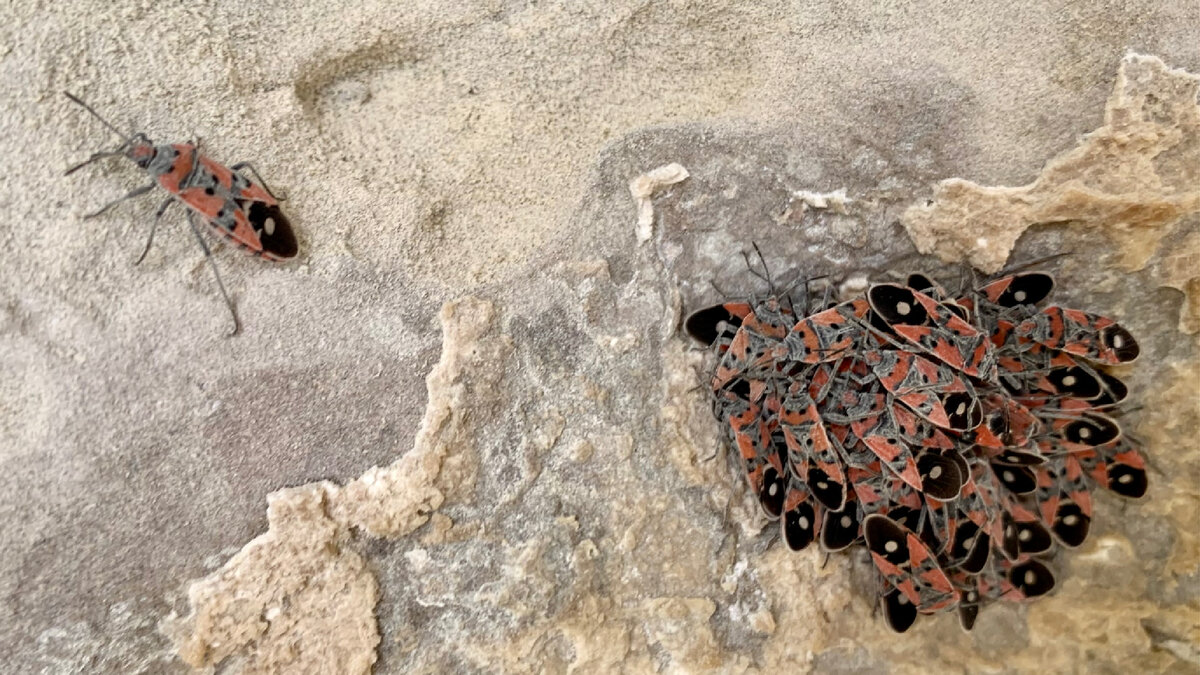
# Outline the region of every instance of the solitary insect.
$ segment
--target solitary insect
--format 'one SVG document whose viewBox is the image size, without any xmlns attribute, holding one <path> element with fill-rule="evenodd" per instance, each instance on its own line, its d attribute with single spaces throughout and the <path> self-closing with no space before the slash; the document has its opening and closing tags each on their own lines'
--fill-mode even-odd
<svg viewBox="0 0 1200 675">
<path fill-rule="evenodd" d="M 124 141 L 115 149 L 96 153 L 67 171 L 66 175 L 106 157 L 126 156 L 151 176 L 152 183 L 133 190 L 83 218 L 95 218 L 120 202 L 148 193 L 156 187 L 164 189 L 169 195 L 159 206 L 144 249 L 136 264 L 143 260 L 150 249 L 158 221 L 173 202 L 178 201 L 186 206 L 188 222 L 212 269 L 220 291 L 233 319 L 234 327 L 231 336 L 240 332 L 240 323 L 234 306 L 222 282 L 210 249 L 199 232 L 196 217 L 244 250 L 271 261 L 283 261 L 294 257 L 298 251 L 297 241 L 288 220 L 279 207 L 278 200 L 250 163 L 243 162 L 226 167 L 201 154 L 196 143 L 155 145 L 144 133 L 124 134 L 76 96 L 64 91 L 66 96 L 89 112 Z M 259 182 L 252 181 L 242 174 L 243 169 L 249 171 Z"/>
</svg>

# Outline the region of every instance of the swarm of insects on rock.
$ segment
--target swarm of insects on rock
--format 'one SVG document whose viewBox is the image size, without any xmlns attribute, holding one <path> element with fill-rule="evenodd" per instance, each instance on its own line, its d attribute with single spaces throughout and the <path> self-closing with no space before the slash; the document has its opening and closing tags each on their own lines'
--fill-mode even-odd
<svg viewBox="0 0 1200 675">
<path fill-rule="evenodd" d="M 114 149 L 97 153 L 67 171 L 67 175 L 95 162 L 110 157 L 123 156 L 133 161 L 150 176 L 151 183 L 133 190 L 84 217 L 93 218 L 124 201 L 147 193 L 158 186 L 168 194 L 159 207 L 139 263 L 144 259 L 152 243 L 157 222 L 173 203 L 178 202 L 186 206 L 188 223 L 211 266 L 219 289 L 233 319 L 233 334 L 240 332 L 240 323 L 234 305 L 224 287 L 209 248 L 200 234 L 196 219 L 209 225 L 211 229 L 250 253 L 270 261 L 282 261 L 295 257 L 298 251 L 297 241 L 289 222 L 279 206 L 279 200 L 269 189 L 250 163 L 244 162 L 227 167 L 202 154 L 197 143 L 167 144 L 155 145 L 144 133 L 125 134 L 76 96 L 64 91 L 69 99 L 81 106 L 124 141 Z M 248 171 L 258 179 L 257 184 L 244 174 Z"/>
<path fill-rule="evenodd" d="M 694 312 L 685 322 L 689 334 L 709 346 L 717 361 L 711 377 L 712 409 L 766 516 L 779 523 L 781 538 L 791 550 L 803 550 L 815 541 L 827 552 L 865 545 L 881 577 L 878 593 L 887 624 L 900 633 L 912 626 L 918 615 L 957 610 L 962 627 L 970 631 L 982 606 L 995 600 L 1022 601 L 1046 594 L 1056 585 L 1050 564 L 1056 546 L 1077 547 L 1087 538 L 1092 517 L 1092 491 L 1098 484 L 1130 499 L 1143 496 L 1148 485 L 1140 446 L 1117 424 L 1128 389 L 1106 367 L 1136 360 L 1140 347 L 1129 332 L 1107 317 L 1046 303 L 1055 284 L 1048 273 L 1026 272 L 1005 275 L 953 295 L 924 274 L 911 274 L 904 283 L 872 284 L 863 296 L 839 303 L 808 288 L 751 301 L 728 302 Z"/>
</svg>

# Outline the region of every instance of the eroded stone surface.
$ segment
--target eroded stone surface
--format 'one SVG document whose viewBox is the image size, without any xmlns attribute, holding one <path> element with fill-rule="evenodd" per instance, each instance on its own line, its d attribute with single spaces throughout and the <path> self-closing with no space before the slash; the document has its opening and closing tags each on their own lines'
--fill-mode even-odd
<svg viewBox="0 0 1200 675">
<path fill-rule="evenodd" d="M 348 531 L 328 515 L 326 484 L 280 491 L 269 498 L 268 532 L 249 544 L 214 575 L 192 585 L 188 596 L 194 612 L 181 626 L 169 621 L 166 630 L 178 635 L 179 656 L 192 666 L 211 666 L 232 657 L 243 672 L 368 672 L 379 639 L 372 610 L 377 600 L 376 581 L 359 555 L 345 547 Z"/>
<path fill-rule="evenodd" d="M 1069 227 L 1034 228 L 1018 246 L 1018 260 L 1071 248 L 1080 255 L 1055 262 L 1064 302 L 1114 313 L 1147 348 L 1130 381 L 1148 407 L 1134 419 L 1163 468 L 1146 503 L 1097 502 L 1096 547 L 1081 551 L 1060 594 L 1031 609 L 990 609 L 967 637 L 946 617 L 896 639 L 871 614 L 869 561 L 782 552 L 717 446 L 693 346 L 675 334 L 681 313 L 728 293 L 763 293 L 740 256 L 756 241 L 776 282 L 830 273 L 839 288 L 920 264 L 899 221 L 911 201 L 947 175 L 1018 186 L 1098 120 L 1122 51 L 1130 44 L 1195 72 L 1193 8 L 1167 3 L 1014 2 L 983 15 L 928 5 L 880 14 L 871 2 L 796 10 L 790 3 L 362 3 L 353 13 L 331 3 L 295 3 L 288 12 L 260 12 L 223 0 L 205 5 L 14 5 L 15 19 L 0 27 L 0 70 L 15 93 L 0 102 L 0 152 L 19 167 L 2 178 L 9 215 L 0 235 L 12 259 L 0 268 L 0 458 L 11 488 L 0 499 L 7 548 L 0 558 L 0 658 L 34 672 L 172 672 L 215 661 L 218 671 L 344 670 L 573 672 L 815 669 L 823 673 L 996 670 L 1019 667 L 1118 670 L 1140 655 L 1149 668 L 1180 670 L 1195 657 L 1195 453 L 1177 440 L 1187 432 L 1195 344 L 1177 339 L 1179 292 L 1153 289 L 1164 279 L 1190 280 L 1184 259 L 1167 259 L 1170 236 L 1142 271 L 1114 275 L 1103 245 Z M 287 200 L 306 258 L 296 266 L 271 266 L 217 252 L 247 329 L 235 342 L 222 338 L 225 316 L 194 242 L 165 222 L 145 264 L 132 267 L 154 204 L 134 201 L 93 222 L 78 217 L 136 184 L 135 170 L 114 160 L 64 179 L 61 170 L 105 142 L 107 132 L 58 95 L 64 87 L 81 94 L 116 121 L 168 142 L 199 134 L 220 161 L 251 159 Z M 654 196 L 656 237 L 637 246 L 628 178 L 675 161 L 692 176 Z M 845 210 L 802 208 L 800 197 L 845 189 Z M 438 308 L 465 296 L 472 311 L 437 325 Z M 1085 612 L 1117 607 L 1104 621 Z"/>
<path fill-rule="evenodd" d="M 1132 54 L 1124 58 L 1105 111 L 1105 125 L 1085 135 L 1077 147 L 1049 161 L 1036 181 L 1023 187 L 989 187 L 956 177 L 937 184 L 931 202 L 911 207 L 902 217 L 920 252 L 936 255 L 946 261 L 966 261 L 988 273 L 1001 270 L 1018 238 L 1034 224 L 1066 224 L 1086 228 L 1110 238 L 1120 253 L 1118 264 L 1127 271 L 1141 269 L 1157 249 L 1164 236 L 1188 216 L 1200 210 L 1200 105 L 1197 101 L 1200 77 L 1179 69 L 1170 69 L 1156 57 Z"/>
<path fill-rule="evenodd" d="M 379 640 L 374 614 L 377 597 L 376 581 L 359 554 L 347 547 L 353 530 L 375 537 L 405 535 L 425 524 L 449 493 L 460 499 L 468 497 L 475 467 L 471 440 L 464 430 L 466 387 L 494 391 L 496 379 L 487 364 L 503 361 L 511 349 L 502 341 L 480 342 L 494 318 L 491 304 L 471 299 L 446 305 L 442 311 L 443 357 L 427 379 L 430 396 L 416 447 L 387 468 L 375 467 L 344 487 L 327 482 L 279 491 L 269 497 L 268 532 L 251 542 L 217 573 L 192 585 L 188 591 L 191 613 L 182 619 L 168 621 L 165 630 L 173 636 L 182 659 L 193 666 L 213 666 L 234 655 L 247 672 L 369 672 Z"/>
<path fill-rule="evenodd" d="M 1194 348 L 1173 345 L 1182 367 L 1161 340 L 1150 339 L 1133 378 L 1152 413 L 1139 426 L 1151 456 L 1164 467 L 1147 500 L 1120 508 L 1113 497 L 1100 497 L 1094 536 L 1080 551 L 1059 559 L 1060 589 L 1029 608 L 990 606 L 968 637 L 949 616 L 922 622 L 904 637 L 886 632 L 870 608 L 872 569 L 868 559 L 787 552 L 749 498 L 718 442 L 702 391 L 703 356 L 675 332 L 681 313 L 714 295 L 705 275 L 763 293 L 765 282 L 747 275 L 739 253 L 758 240 L 765 263 L 782 285 L 813 268 L 787 269 L 811 237 L 827 252 L 817 264 L 840 280 L 879 273 L 905 242 L 878 236 L 877 213 L 903 205 L 864 182 L 851 183 L 856 198 L 843 213 L 815 209 L 787 214 L 788 192 L 772 188 L 735 154 L 686 156 L 693 180 L 657 198 L 661 228 L 651 255 L 640 251 L 624 217 L 606 221 L 599 214 L 632 208 L 621 180 L 603 181 L 581 208 L 580 219 L 604 222 L 624 239 L 599 237 L 590 251 L 606 256 L 557 265 L 528 281 L 515 296 L 525 301 L 495 307 L 475 300 L 446 307 L 442 360 L 429 379 L 429 406 L 416 448 L 390 468 L 372 471 L 346 488 L 319 484 L 342 531 L 354 528 L 365 537 L 416 535 L 385 544 L 364 544 L 378 569 L 381 590 L 379 670 L 475 668 L 513 671 L 741 671 L 785 668 L 898 672 L 957 669 L 1133 668 L 1165 673 L 1193 660 L 1196 626 L 1186 618 L 1197 603 L 1196 540 L 1187 523 L 1196 516 L 1195 453 L 1163 454 L 1183 427 L 1198 422 L 1188 369 L 1195 364 Z M 1140 336 L 1172 329 L 1171 316 L 1131 313 L 1124 321 Z M 211 587 L 212 578 L 193 588 L 198 615 L 211 613 L 237 586 L 198 600 L 196 588 Z M 764 208 L 763 195 L 776 195 L 781 212 L 756 224 L 737 212 Z M 627 151 L 618 145 L 600 162 L 600 176 L 620 176 Z M 231 628 L 262 632 L 258 605 Z M 254 640 L 241 639 L 249 658 L 277 658 Z M 715 175 L 727 183 L 723 202 L 706 196 Z M 1085 273 L 1059 263 L 1063 289 Z M 434 508 L 444 521 L 418 530 Z M 446 475 L 453 456 L 466 468 Z M 360 664 L 375 656 L 364 641 Z M 743 137 L 738 146 L 754 148 L 756 139 Z"/>
</svg>

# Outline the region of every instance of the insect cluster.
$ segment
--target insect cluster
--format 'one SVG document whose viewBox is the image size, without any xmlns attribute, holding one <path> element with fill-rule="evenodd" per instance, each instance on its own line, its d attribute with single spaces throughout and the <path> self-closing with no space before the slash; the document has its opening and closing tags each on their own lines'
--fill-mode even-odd
<svg viewBox="0 0 1200 675">
<path fill-rule="evenodd" d="M 922 274 L 910 275 L 905 283 L 873 284 L 864 297 L 838 303 L 826 303 L 806 286 L 801 298 L 782 293 L 761 301 L 731 302 L 699 310 L 687 318 L 686 329 L 715 352 L 717 362 L 711 378 L 712 406 L 729 446 L 736 449 L 750 487 L 787 546 L 797 552 L 816 542 L 828 552 L 864 544 L 882 578 L 878 595 L 887 621 L 895 631 L 905 632 L 920 614 L 957 610 L 963 628 L 970 631 L 982 606 L 996 600 L 1020 601 L 1049 593 L 1056 581 L 1047 563 L 1056 546 L 1077 547 L 1087 538 L 1092 514 L 1091 490 L 1098 484 L 1128 498 L 1142 497 L 1147 485 L 1144 460 L 1136 442 L 1123 433 L 1116 419 L 1128 388 L 1105 367 L 1134 361 L 1140 349 L 1130 333 L 1109 318 L 1058 306 L 1041 307 L 1055 285 L 1050 275 L 1034 272 L 1009 275 L 955 296 Z"/>
</svg>

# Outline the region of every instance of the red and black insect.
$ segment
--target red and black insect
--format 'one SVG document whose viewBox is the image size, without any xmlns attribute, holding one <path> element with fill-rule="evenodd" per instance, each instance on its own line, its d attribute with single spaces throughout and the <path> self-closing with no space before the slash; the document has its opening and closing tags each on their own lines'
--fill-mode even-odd
<svg viewBox="0 0 1200 675">
<path fill-rule="evenodd" d="M 122 143 L 113 150 L 94 153 L 90 158 L 66 171 L 67 175 L 106 157 L 123 156 L 133 161 L 150 176 L 151 182 L 105 205 L 84 218 L 95 218 L 122 201 L 145 194 L 159 186 L 169 195 L 159 206 L 144 249 L 137 262 L 141 262 L 151 246 L 158 221 L 172 203 L 179 202 L 187 208 L 188 222 L 212 269 L 219 288 L 234 321 L 232 335 L 240 332 L 240 323 L 233 303 L 225 289 L 208 245 L 200 234 L 196 219 L 208 224 L 213 230 L 248 252 L 271 261 L 284 261 L 295 257 L 298 252 L 297 240 L 288 220 L 280 208 L 278 199 L 269 189 L 250 163 L 244 162 L 227 167 L 203 155 L 196 143 L 156 145 L 143 133 L 124 134 L 76 96 L 64 91 L 66 96 L 86 110 L 122 139 Z M 246 178 L 245 171 L 253 175 L 259 182 Z"/>
<path fill-rule="evenodd" d="M 960 594 L 925 543 L 917 534 L 885 515 L 874 514 L 867 517 L 862 523 L 867 548 L 888 586 L 898 592 L 886 591 L 883 598 L 884 613 L 894 630 L 905 631 L 915 619 L 915 613 L 931 613 L 956 607 L 960 599 Z"/>
<path fill-rule="evenodd" d="M 1110 318 L 1055 306 L 1039 309 L 1054 287 L 1053 278 L 1041 272 L 1021 272 L 955 294 L 923 274 L 911 274 L 905 284 L 876 284 L 863 297 L 835 304 L 806 294 L 797 304 L 779 293 L 762 301 L 728 302 L 692 314 L 686 328 L 719 356 L 711 381 L 715 414 L 742 460 L 746 478 L 768 517 L 778 520 L 787 547 L 800 551 L 816 540 L 826 552 L 862 545 L 871 553 L 881 579 L 879 599 L 890 627 L 906 631 L 919 615 L 957 609 L 962 627 L 971 629 L 982 606 L 995 601 L 1027 601 L 1052 591 L 1056 582 L 1050 565 L 1057 546 L 1076 547 L 1088 536 L 1093 517 L 1091 491 L 1101 485 L 1124 497 L 1141 498 L 1147 487 L 1144 457 L 1117 421 L 1129 389 L 1105 368 L 1136 359 L 1139 347 L 1131 334 Z"/>
<path fill-rule="evenodd" d="M 1128 331 L 1109 318 L 1073 309 L 1051 306 L 1015 327 L 1017 338 L 1101 363 L 1113 365 L 1130 362 L 1136 359 L 1140 352 L 1137 342 Z"/>
<path fill-rule="evenodd" d="M 877 284 L 869 289 L 867 294 L 872 311 L 895 332 L 921 351 L 931 354 L 952 367 L 970 376 L 989 381 L 995 378 L 996 362 L 989 336 L 982 333 L 963 318 L 958 308 L 941 302 L 923 293 L 898 284 Z"/>
</svg>

